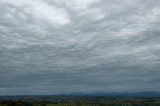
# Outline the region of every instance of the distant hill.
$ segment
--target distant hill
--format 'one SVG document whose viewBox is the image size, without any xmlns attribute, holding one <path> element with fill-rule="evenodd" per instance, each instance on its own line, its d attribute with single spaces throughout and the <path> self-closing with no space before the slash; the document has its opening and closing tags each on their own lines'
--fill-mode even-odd
<svg viewBox="0 0 160 106">
<path fill-rule="evenodd" d="M 136 92 L 132 93 L 126 92 L 112 92 L 108 93 L 104 92 L 99 92 L 95 93 L 73 93 L 68 95 L 81 95 L 86 96 L 84 95 L 88 96 L 86 95 L 95 96 L 100 96 L 115 97 L 134 97 L 137 98 L 135 97 L 140 98 L 147 98 L 160 97 L 160 92 Z"/>
<path fill-rule="evenodd" d="M 72 99 L 70 100 L 79 99 L 77 100 L 82 99 L 89 99 L 91 98 L 93 100 L 99 98 L 99 99 L 104 98 L 160 98 L 160 93 L 158 92 L 139 92 L 131 93 L 123 92 L 119 93 L 115 92 L 108 93 L 104 92 L 99 92 L 95 93 L 75 93 L 67 94 L 51 95 L 29 95 L 13 96 L 0 96 L 0 100 L 15 100 L 28 101 L 32 101 L 36 100 L 41 101 L 59 101 L 68 100 Z"/>
</svg>

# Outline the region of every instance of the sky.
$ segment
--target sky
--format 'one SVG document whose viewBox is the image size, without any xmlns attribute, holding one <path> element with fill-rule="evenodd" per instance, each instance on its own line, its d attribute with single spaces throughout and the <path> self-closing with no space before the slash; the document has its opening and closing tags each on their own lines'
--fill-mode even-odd
<svg viewBox="0 0 160 106">
<path fill-rule="evenodd" d="M 134 92 L 153 91 L 160 92 L 160 13 L 160 0 L 0 0 L 0 95 L 34 95 L 63 94 L 77 92 L 91 93 L 98 92 Z"/>
</svg>

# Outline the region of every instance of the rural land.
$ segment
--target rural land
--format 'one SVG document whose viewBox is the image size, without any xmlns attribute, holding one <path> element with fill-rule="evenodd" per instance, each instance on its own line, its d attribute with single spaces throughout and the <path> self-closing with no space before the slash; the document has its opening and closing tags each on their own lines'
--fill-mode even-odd
<svg viewBox="0 0 160 106">
<path fill-rule="evenodd" d="M 0 96 L 0 106 L 160 106 L 160 99 L 159 95 L 155 95 L 151 93 L 147 95 L 143 93 L 139 95 L 135 94 L 123 94 L 125 95 L 118 94 L 120 95 L 113 94 L 109 96 L 109 95 L 71 95 L 51 95 L 27 96 Z"/>
</svg>

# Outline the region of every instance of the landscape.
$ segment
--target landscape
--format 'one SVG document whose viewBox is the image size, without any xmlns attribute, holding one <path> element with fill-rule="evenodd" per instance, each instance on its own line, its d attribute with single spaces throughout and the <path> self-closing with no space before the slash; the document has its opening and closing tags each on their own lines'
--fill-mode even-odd
<svg viewBox="0 0 160 106">
<path fill-rule="evenodd" d="M 40 95 L 28 96 L 24 95 L 18 96 L 0 96 L 0 106 L 160 106 L 160 93 L 154 92 L 139 92 L 135 93 L 103 93 L 103 95 L 102 97 L 102 93 L 90 94 L 86 94 L 82 93 L 66 95 Z"/>
<path fill-rule="evenodd" d="M 160 0 L 0 0 L 0 106 L 160 106 Z"/>
</svg>

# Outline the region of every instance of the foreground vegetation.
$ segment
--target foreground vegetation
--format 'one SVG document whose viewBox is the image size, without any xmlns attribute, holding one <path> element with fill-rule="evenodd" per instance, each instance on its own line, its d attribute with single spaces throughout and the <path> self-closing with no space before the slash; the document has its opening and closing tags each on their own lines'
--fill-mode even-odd
<svg viewBox="0 0 160 106">
<path fill-rule="evenodd" d="M 64 98 L 63 96 L 63 98 L 51 100 L 51 98 L 49 98 L 41 100 L 38 98 L 30 100 L 29 100 L 25 98 L 20 100 L 0 100 L 0 106 L 160 106 L 160 99 L 158 98 L 141 99 L 133 98 L 128 99 L 126 98 L 115 98 L 99 97 L 72 97 Z"/>
</svg>

